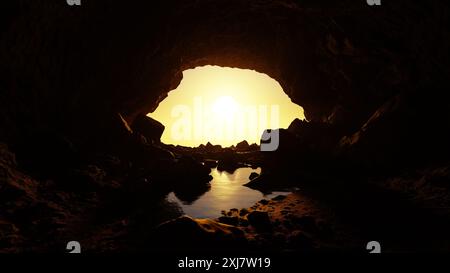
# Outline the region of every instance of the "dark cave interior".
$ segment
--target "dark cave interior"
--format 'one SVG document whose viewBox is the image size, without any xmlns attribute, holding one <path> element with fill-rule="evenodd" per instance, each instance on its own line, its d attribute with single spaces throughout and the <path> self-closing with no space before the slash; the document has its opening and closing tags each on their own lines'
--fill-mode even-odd
<svg viewBox="0 0 450 273">
<path fill-rule="evenodd" d="M 442 1 L 413 2 L 401 0 L 385 1 L 381 7 L 368 6 L 366 1 L 257 0 L 135 1 L 131 4 L 120 1 L 84 1 L 81 7 L 68 6 L 65 1 L 17 0 L 8 2 L 1 11 L 0 50 L 0 252 L 56 252 L 74 237 L 86 244 L 86 252 L 128 252 L 152 249 L 239 248 L 291 249 L 313 251 L 327 250 L 352 251 L 376 237 L 387 242 L 387 251 L 450 251 L 450 237 L 446 231 L 450 227 L 449 102 L 446 98 L 449 88 L 450 30 L 449 3 Z M 304 108 L 308 123 L 296 119 L 288 129 L 280 129 L 280 149 L 267 154 L 246 146 L 240 151 L 209 146 L 192 148 L 170 146 L 159 142 L 164 126 L 146 116 L 181 82 L 183 70 L 206 65 L 251 69 L 265 73 L 279 82 L 289 97 Z M 188 199 L 204 192 L 210 179 L 207 159 L 213 158 L 224 169 L 234 169 L 241 162 L 262 166 L 263 173 L 247 185 L 262 191 L 270 191 L 283 186 L 299 186 L 303 191 L 284 198 L 261 202 L 248 211 L 230 210 L 220 219 L 195 219 L 181 215 L 163 198 L 171 190 Z M 293 212 L 281 213 L 277 208 L 291 204 Z"/>
</svg>

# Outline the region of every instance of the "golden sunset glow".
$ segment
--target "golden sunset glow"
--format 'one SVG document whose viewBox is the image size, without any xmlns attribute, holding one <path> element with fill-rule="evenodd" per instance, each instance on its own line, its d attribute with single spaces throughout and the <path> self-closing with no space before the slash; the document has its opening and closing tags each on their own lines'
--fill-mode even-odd
<svg viewBox="0 0 450 273">
<path fill-rule="evenodd" d="M 178 87 L 170 92 L 167 98 L 162 101 L 155 111 L 147 115 L 165 124 L 165 129 L 161 139 L 162 143 L 194 147 L 209 142 L 227 147 L 246 139 L 250 143 L 258 143 L 264 129 L 287 128 L 295 118 L 304 119 L 303 108 L 291 102 L 290 98 L 285 94 L 279 83 L 265 74 L 250 70 L 212 66 L 205 66 L 187 70 L 183 72 L 183 79 Z"/>
</svg>

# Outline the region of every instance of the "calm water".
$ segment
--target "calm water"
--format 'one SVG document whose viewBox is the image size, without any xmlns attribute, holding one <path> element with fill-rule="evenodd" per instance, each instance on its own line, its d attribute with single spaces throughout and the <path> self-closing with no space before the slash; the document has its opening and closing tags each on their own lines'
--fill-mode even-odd
<svg viewBox="0 0 450 273">
<path fill-rule="evenodd" d="M 195 218 L 216 218 L 221 216 L 221 210 L 228 210 L 232 208 L 247 208 L 252 206 L 258 201 L 265 198 L 272 198 L 279 195 L 286 195 L 290 192 L 273 192 L 270 194 L 265 195 L 259 191 L 243 186 L 245 184 L 250 181 L 249 177 L 252 172 L 261 173 L 261 168 L 253 169 L 249 167 L 237 169 L 234 173 L 222 172 L 219 171 L 215 168 L 211 169 L 211 173 L 212 177 L 210 190 L 203 194 L 196 200 L 190 204 L 187 204 L 178 199 L 174 193 L 170 193 L 168 196 L 168 200 L 176 203 L 180 206 L 184 213 Z"/>
</svg>

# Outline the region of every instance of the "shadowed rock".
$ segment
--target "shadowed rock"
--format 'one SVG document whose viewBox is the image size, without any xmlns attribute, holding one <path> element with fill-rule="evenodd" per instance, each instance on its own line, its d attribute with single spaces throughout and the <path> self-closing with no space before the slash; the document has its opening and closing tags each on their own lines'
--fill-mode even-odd
<svg viewBox="0 0 450 273">
<path fill-rule="evenodd" d="M 250 147 L 247 141 L 245 140 L 243 141 L 238 143 L 235 148 L 238 152 L 248 151 Z"/>
<path fill-rule="evenodd" d="M 250 180 L 252 180 L 260 176 L 259 175 L 259 174 L 255 172 L 252 172 L 249 177 Z"/>
<path fill-rule="evenodd" d="M 155 142 L 159 142 L 165 128 L 161 123 L 145 115 L 142 115 L 142 114 L 137 116 L 132 125 L 132 127 L 133 131 L 138 132 L 145 136 L 147 140 L 150 140 Z"/>
<path fill-rule="evenodd" d="M 271 231 L 272 229 L 272 225 L 269 216 L 267 212 L 259 211 L 251 211 L 247 216 L 249 223 L 252 226 L 258 231 L 265 232 Z"/>
<path fill-rule="evenodd" d="M 236 227 L 230 225 L 224 224 L 208 219 L 194 219 L 188 216 L 183 216 L 159 225 L 155 233 L 156 239 L 163 249 L 214 249 L 219 250 L 233 247 L 233 248 L 245 246 L 246 240 L 243 231 Z"/>
</svg>

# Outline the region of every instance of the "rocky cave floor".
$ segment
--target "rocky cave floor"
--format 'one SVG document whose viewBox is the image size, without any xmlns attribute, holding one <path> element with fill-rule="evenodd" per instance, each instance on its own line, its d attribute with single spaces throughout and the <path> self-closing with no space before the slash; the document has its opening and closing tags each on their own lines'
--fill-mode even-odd
<svg viewBox="0 0 450 273">
<path fill-rule="evenodd" d="M 269 200 L 263 199 L 250 208 L 231 208 L 218 219 L 195 219 L 183 215 L 178 207 L 164 199 L 169 191 L 179 191 L 180 196 L 193 194 L 194 198 L 205 191 L 203 186 L 197 191 L 195 183 L 188 186 L 163 181 L 154 171 L 124 169 L 119 159 L 107 157 L 69 171 L 53 179 L 44 180 L 30 176 L 20 169 L 14 154 L 2 143 L 0 160 L 0 196 L 2 200 L 0 218 L 0 252 L 64 252 L 66 243 L 73 240 L 79 241 L 86 252 L 119 252 L 211 250 L 333 252 L 365 252 L 366 243 L 372 240 L 380 241 L 385 251 L 393 252 L 436 251 L 448 251 L 450 246 L 448 192 L 443 190 L 442 181 L 448 181 L 450 173 L 448 165 L 424 170 L 408 175 L 379 179 L 366 179 L 363 183 L 354 177 L 347 180 L 324 174 L 303 176 L 299 173 L 285 175 L 278 183 L 297 186 L 299 190 L 287 196 L 279 196 Z M 174 179 L 203 181 L 199 185 L 207 184 L 209 179 L 203 165 L 194 161 L 184 165 L 175 165 L 173 173 L 182 170 Z M 255 164 L 255 152 L 250 152 L 249 164 Z M 253 179 L 264 185 L 264 173 L 259 178 Z M 268 183 L 261 191 L 269 191 L 273 184 Z M 233 168 L 239 165 L 229 166 L 233 161 L 228 160 L 225 167 Z M 277 175 L 267 177 L 273 180 Z M 195 172 L 196 168 L 203 171 Z"/>
<path fill-rule="evenodd" d="M 0 252 L 64 252 L 68 241 L 80 241 L 84 252 L 129 252 L 202 249 L 265 251 L 364 251 L 367 241 L 380 241 L 383 252 L 450 251 L 449 218 L 450 198 L 450 106 L 448 98 L 450 68 L 449 1 L 383 1 L 382 7 L 369 6 L 363 1 L 306 1 L 276 0 L 252 1 L 207 0 L 137 1 L 131 5 L 111 0 L 84 1 L 82 7 L 70 7 L 63 1 L 15 0 L 0 9 L 0 198 Z M 279 149 L 273 153 L 260 153 L 249 147 L 229 149 L 207 145 L 193 149 L 161 145 L 160 140 L 165 126 L 145 116 L 182 82 L 184 70 L 206 65 L 252 69 L 276 79 L 293 102 L 303 107 L 306 121 L 295 120 L 287 129 L 280 129 Z M 210 167 L 218 159 L 218 169 L 231 170 L 244 163 L 261 167 L 263 173 L 246 185 L 264 192 L 294 186 L 298 191 L 283 199 L 261 201 L 252 208 L 230 208 L 221 219 L 195 219 L 184 217 L 177 207 L 166 201 L 166 194 L 173 192 L 181 199 L 192 201 L 209 189 Z"/>
</svg>

